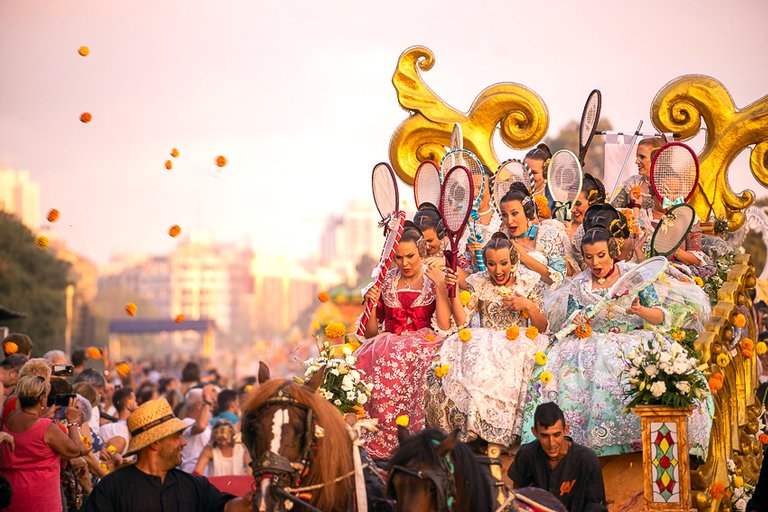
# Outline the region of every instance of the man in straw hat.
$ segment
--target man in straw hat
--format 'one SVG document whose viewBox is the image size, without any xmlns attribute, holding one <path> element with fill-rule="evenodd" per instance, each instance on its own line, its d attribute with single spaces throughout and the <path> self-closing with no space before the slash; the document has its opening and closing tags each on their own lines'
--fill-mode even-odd
<svg viewBox="0 0 768 512">
<path fill-rule="evenodd" d="M 86 512 L 121 511 L 163 512 L 171 510 L 180 512 L 195 511 L 222 511 L 231 512 L 252 510 L 250 496 L 241 499 L 219 491 L 204 477 L 189 474 L 176 468 L 181 462 L 183 448 L 186 442 L 181 432 L 189 426 L 185 422 L 175 417 L 169 404 L 164 398 L 145 402 L 127 417 L 127 424 L 131 434 L 131 438 L 126 455 L 137 453 L 137 463 L 123 467 L 106 476 L 93 490 L 86 507 Z"/>
</svg>

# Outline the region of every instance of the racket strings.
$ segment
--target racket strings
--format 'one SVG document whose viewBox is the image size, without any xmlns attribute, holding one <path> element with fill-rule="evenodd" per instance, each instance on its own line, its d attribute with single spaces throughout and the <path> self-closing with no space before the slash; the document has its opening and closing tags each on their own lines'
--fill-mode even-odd
<svg viewBox="0 0 768 512">
<path fill-rule="evenodd" d="M 581 140 L 580 145 L 583 147 L 596 127 L 597 122 L 599 118 L 599 102 L 598 95 L 595 94 L 590 96 L 584 112 L 584 116 L 582 120 L 580 134 Z"/>
<path fill-rule="evenodd" d="M 686 147 L 677 145 L 664 148 L 655 157 L 653 172 L 653 182 L 658 196 L 672 200 L 676 200 L 681 197 L 685 200 L 695 187 L 697 178 L 697 166 L 695 158 Z"/>
<path fill-rule="evenodd" d="M 501 201 L 504 196 L 510 189 L 513 183 L 518 182 L 525 184 L 525 178 L 528 174 L 528 170 L 524 163 L 517 160 L 510 160 L 501 164 L 494 175 L 490 178 L 489 187 L 490 197 L 492 204 L 501 216 Z"/>
<path fill-rule="evenodd" d="M 398 209 L 398 196 L 397 187 L 393 173 L 389 167 L 385 164 L 380 164 L 373 168 L 372 179 L 372 185 L 374 200 L 376 206 L 382 218 L 386 218 L 390 214 Z"/>
<path fill-rule="evenodd" d="M 471 207 L 472 191 L 472 185 L 466 172 L 453 172 L 445 179 L 443 196 L 441 200 L 443 220 L 447 229 L 455 233 L 462 229 L 467 218 L 467 214 Z"/>
<path fill-rule="evenodd" d="M 414 186 L 414 193 L 417 207 L 426 202 L 438 206 L 441 193 L 441 186 L 438 168 L 433 163 L 429 162 L 421 165 L 417 171 Z"/>
<path fill-rule="evenodd" d="M 677 249 L 687 236 L 693 224 L 695 213 L 692 207 L 686 205 L 673 208 L 659 220 L 659 223 L 654 233 L 652 241 L 652 249 L 655 254 L 667 255 Z"/>
<path fill-rule="evenodd" d="M 636 292 L 651 284 L 660 277 L 667 267 L 668 261 L 663 257 L 655 257 L 645 261 L 629 271 L 620 278 L 612 287 L 609 296 L 616 298 Z"/>
</svg>

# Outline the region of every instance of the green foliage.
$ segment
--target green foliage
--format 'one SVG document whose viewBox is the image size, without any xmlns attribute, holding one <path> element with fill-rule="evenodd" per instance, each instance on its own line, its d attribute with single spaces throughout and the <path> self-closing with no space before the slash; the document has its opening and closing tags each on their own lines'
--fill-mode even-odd
<svg viewBox="0 0 768 512">
<path fill-rule="evenodd" d="M 34 235 L 14 217 L 4 212 L 0 212 L 0 296 L 3 305 L 12 309 L 27 314 L 25 318 L 7 321 L 6 325 L 13 331 L 29 334 L 34 344 L 33 355 L 39 356 L 52 348 L 63 349 L 66 320 L 65 299 L 65 292 L 68 282 L 69 263 L 56 259 L 51 249 L 37 249 Z"/>
</svg>

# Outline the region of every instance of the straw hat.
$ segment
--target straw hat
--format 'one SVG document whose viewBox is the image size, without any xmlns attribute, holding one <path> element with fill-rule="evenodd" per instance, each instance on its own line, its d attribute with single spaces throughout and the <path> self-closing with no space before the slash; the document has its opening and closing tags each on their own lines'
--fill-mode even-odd
<svg viewBox="0 0 768 512">
<path fill-rule="evenodd" d="M 130 432 L 131 438 L 126 455 L 130 455 L 159 440 L 185 429 L 190 425 L 174 416 L 172 408 L 166 399 L 162 398 L 145 402 L 131 413 L 127 419 L 127 425 Z"/>
</svg>

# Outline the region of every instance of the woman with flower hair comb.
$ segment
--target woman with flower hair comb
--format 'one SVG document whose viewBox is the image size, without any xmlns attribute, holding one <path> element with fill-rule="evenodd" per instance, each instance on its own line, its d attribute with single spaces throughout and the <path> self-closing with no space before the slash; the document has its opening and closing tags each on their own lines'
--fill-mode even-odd
<svg viewBox="0 0 768 512">
<path fill-rule="evenodd" d="M 583 270 L 583 261 L 580 248 L 580 241 L 584 234 L 584 217 L 587 211 L 592 205 L 604 203 L 606 198 L 605 188 L 602 181 L 588 173 L 584 173 L 581 191 L 574 204 L 571 211 L 572 215 L 571 221 L 566 224 L 566 231 L 569 236 L 571 243 L 572 253 L 574 257 L 574 266 L 578 271 Z"/>
<path fill-rule="evenodd" d="M 656 137 L 641 140 L 638 144 L 636 152 L 636 163 L 638 170 L 638 174 L 630 177 L 625 180 L 616 196 L 611 203 L 617 208 L 639 208 L 648 209 L 653 208 L 653 201 L 654 195 L 650 187 L 650 174 L 652 155 L 653 151 L 662 147 L 665 143 L 664 139 Z"/>
<path fill-rule="evenodd" d="M 534 371 L 529 388 L 529 400 L 525 408 L 522 443 L 532 441 L 533 412 L 540 403 L 556 401 L 565 414 L 575 442 L 587 446 L 602 456 L 640 451 L 642 447 L 638 416 L 624 412 L 624 377 L 629 368 L 620 354 L 642 349 L 647 343 L 673 344 L 674 340 L 665 337 L 667 332 L 696 315 L 695 307 L 670 290 L 682 284 L 663 273 L 645 286 L 634 299 L 621 297 L 604 308 L 597 308 L 617 281 L 638 265 L 621 260 L 619 239 L 627 233 L 626 223 L 619 218 L 607 221 L 608 215 L 592 215 L 585 222 L 586 233 L 580 242 L 586 269 L 564 286 L 549 295 L 547 310 L 551 331 L 556 332 L 575 323 L 576 329 L 559 340 L 555 339 Z M 703 405 L 693 416 L 689 424 L 689 440 L 692 454 L 702 456 L 707 454 L 711 414 Z"/>
<path fill-rule="evenodd" d="M 518 253 L 522 264 L 540 275 L 543 283 L 554 289 L 561 285 L 567 275 L 567 258 L 570 245 L 562 223 L 556 220 L 539 220 L 535 203 L 525 185 L 518 182 L 511 185 L 509 192 L 502 197 L 500 205 L 503 227 L 502 231 L 507 234 Z"/>
<path fill-rule="evenodd" d="M 490 443 L 508 447 L 519 438 L 528 381 L 532 372 L 534 355 L 548 344 L 548 338 L 543 334 L 547 328 L 547 320 L 543 312 L 543 284 L 539 274 L 520 264 L 520 257 L 514 245 L 504 233 L 496 233 L 483 249 L 487 270 L 467 276 L 467 289 L 460 294 L 460 301 L 452 303 L 453 318 L 459 330 L 444 341 L 435 358 L 435 370 L 427 375 L 427 425 L 449 431 L 458 429 L 461 441 L 477 441 L 481 446 Z M 475 313 L 479 313 L 479 325 L 474 324 Z"/>
<path fill-rule="evenodd" d="M 422 415 L 424 400 L 425 377 L 435 353 L 440 346 L 443 337 L 435 334 L 435 328 L 448 330 L 451 324 L 449 299 L 442 266 L 437 264 L 425 266 L 418 250 L 423 238 L 420 228 L 407 221 L 393 259 L 395 266 L 388 271 L 380 287 L 374 286 L 366 291 L 365 298 L 376 304 L 365 327 L 366 341 L 355 354 L 357 358 L 356 369 L 366 376 L 367 383 L 373 385 L 370 398 L 363 406 L 370 417 L 378 420 L 378 433 L 364 433 L 367 450 L 375 459 L 388 459 L 392 451 L 398 445 L 396 418 L 408 414 L 413 430 L 422 429 Z"/>
</svg>

